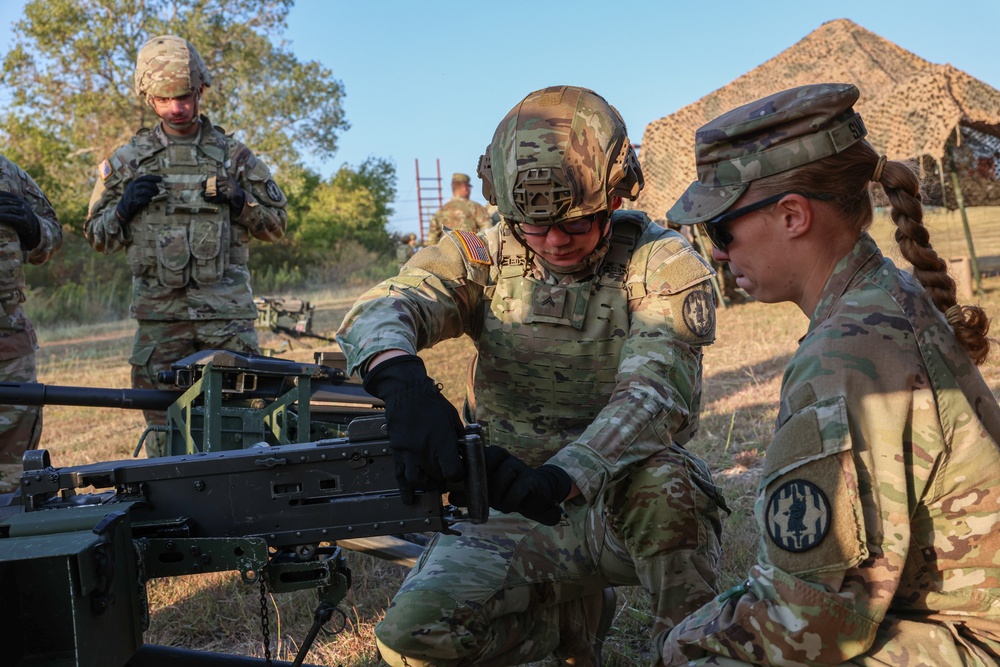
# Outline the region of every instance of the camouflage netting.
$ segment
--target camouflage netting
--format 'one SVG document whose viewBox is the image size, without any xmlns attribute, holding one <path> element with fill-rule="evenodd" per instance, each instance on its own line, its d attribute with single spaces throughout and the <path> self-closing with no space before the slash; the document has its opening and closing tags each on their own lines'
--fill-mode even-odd
<svg viewBox="0 0 1000 667">
<path fill-rule="evenodd" d="M 938 65 L 929 62 L 848 20 L 840 19 L 826 23 L 775 57 L 700 100 L 646 126 L 639 154 L 647 185 L 633 206 L 662 221 L 666 211 L 696 177 L 694 161 L 694 130 L 727 110 L 787 88 L 818 82 L 853 82 L 861 91 L 861 100 L 855 108 L 865 120 L 872 145 L 891 159 L 920 159 L 926 204 L 958 208 L 950 176 L 950 165 L 953 159 L 967 206 L 1000 205 L 1000 91 L 949 65 Z"/>
</svg>

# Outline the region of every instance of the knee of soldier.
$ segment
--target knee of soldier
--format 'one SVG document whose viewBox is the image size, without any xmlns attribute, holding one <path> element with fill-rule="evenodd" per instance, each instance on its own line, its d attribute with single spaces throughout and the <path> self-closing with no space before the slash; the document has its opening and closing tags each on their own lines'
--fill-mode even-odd
<svg viewBox="0 0 1000 667">
<path fill-rule="evenodd" d="M 460 610 L 455 600 L 448 596 L 434 591 L 419 590 L 399 594 L 394 598 L 383 619 L 376 625 L 375 635 L 383 659 L 390 665 L 448 665 L 467 657 L 475 650 L 476 641 L 466 624 L 469 610 Z"/>
<path fill-rule="evenodd" d="M 616 513 L 615 532 L 620 532 L 633 557 L 643 558 L 666 552 L 695 550 L 713 553 L 718 551 L 721 534 L 721 511 L 728 511 L 719 488 L 715 485 L 707 468 L 699 459 L 675 446 L 650 459 L 630 479 L 624 493 L 614 500 L 621 509 Z"/>
</svg>

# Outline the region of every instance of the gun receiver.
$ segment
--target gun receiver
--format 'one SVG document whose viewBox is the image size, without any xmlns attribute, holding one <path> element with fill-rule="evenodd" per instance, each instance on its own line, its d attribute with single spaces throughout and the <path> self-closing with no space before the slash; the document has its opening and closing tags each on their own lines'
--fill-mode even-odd
<svg viewBox="0 0 1000 667">
<path fill-rule="evenodd" d="M 431 531 L 451 531 L 463 521 L 484 522 L 487 511 L 482 445 L 477 426 L 469 428 L 460 443 L 466 453 L 468 513 L 442 504 L 440 492 L 417 493 L 415 504 L 406 505 L 400 499 L 383 418 L 367 417 L 351 421 L 347 437 L 316 442 L 201 453 L 151 459 L 130 459 L 63 468 L 52 467 L 47 450 L 28 451 L 18 491 L 0 511 L 0 633 L 8 663 L 15 666 L 144 667 L 158 652 L 140 649 L 149 618 L 144 584 L 153 578 L 236 570 L 246 584 L 264 585 L 275 593 L 314 587 L 319 592 L 321 609 L 333 610 L 350 587 L 350 574 L 336 541 L 360 537 Z M 305 643 L 296 664 L 309 648 Z"/>
</svg>

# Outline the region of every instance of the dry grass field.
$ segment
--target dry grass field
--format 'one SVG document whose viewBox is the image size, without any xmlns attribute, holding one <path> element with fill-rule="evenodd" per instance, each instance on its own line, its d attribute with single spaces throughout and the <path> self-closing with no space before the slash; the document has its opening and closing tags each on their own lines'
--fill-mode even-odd
<svg viewBox="0 0 1000 667">
<path fill-rule="evenodd" d="M 733 510 L 726 523 L 720 585 L 725 589 L 740 580 L 754 559 L 757 537 L 752 508 L 758 474 L 774 420 L 782 372 L 808 322 L 794 306 L 748 303 L 718 312 L 718 342 L 707 350 L 704 367 L 704 399 L 700 433 L 689 447 L 709 462 Z M 144 639 L 148 642 L 262 656 L 258 588 L 243 586 L 236 575 L 222 574 L 153 581 L 148 585 L 153 624 Z M 40 380 L 47 383 L 89 386 L 129 387 L 128 357 L 134 325 L 129 321 L 62 331 L 41 331 Z M 307 663 L 364 667 L 376 664 L 372 629 L 405 572 L 399 567 L 364 555 L 350 554 L 354 585 L 342 608 L 345 614 L 343 631 L 333 637 L 320 637 L 307 659 Z M 56 466 L 130 457 L 143 426 L 141 414 L 122 411 L 51 406 L 46 409 L 42 447 L 49 450 Z M 605 655 L 608 665 L 638 665 L 647 663 L 649 617 L 641 594 L 625 590 Z M 310 592 L 270 599 L 273 657 L 291 661 L 311 623 L 315 597 Z M 447 342 L 423 353 L 432 375 L 445 386 L 447 397 L 460 403 L 471 344 L 464 340 Z M 305 294 L 317 306 L 316 331 L 327 335 L 333 333 L 355 295 L 340 293 Z M 1000 255 L 1000 208 L 972 211 L 972 221 L 980 255 Z M 941 214 L 929 221 L 936 244 L 948 258 L 966 253 L 958 214 Z M 1000 317 L 1000 277 L 986 277 L 980 303 Z M 994 393 L 1000 395 L 1000 364 L 995 359 L 982 368 Z M 312 350 L 296 342 L 292 354 L 296 359 L 310 359 Z M 892 226 L 883 222 L 875 227 L 880 242 L 888 238 Z"/>
</svg>

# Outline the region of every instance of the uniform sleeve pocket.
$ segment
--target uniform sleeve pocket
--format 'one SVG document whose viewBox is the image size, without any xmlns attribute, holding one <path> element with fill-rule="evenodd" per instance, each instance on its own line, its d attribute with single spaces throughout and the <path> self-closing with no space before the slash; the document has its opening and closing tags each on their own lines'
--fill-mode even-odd
<svg viewBox="0 0 1000 667">
<path fill-rule="evenodd" d="M 779 427 L 767 451 L 758 513 L 766 560 L 790 574 L 795 575 L 841 570 L 855 566 L 867 557 L 868 551 L 846 407 L 843 397 L 835 397 L 806 406 L 794 414 Z"/>
</svg>

